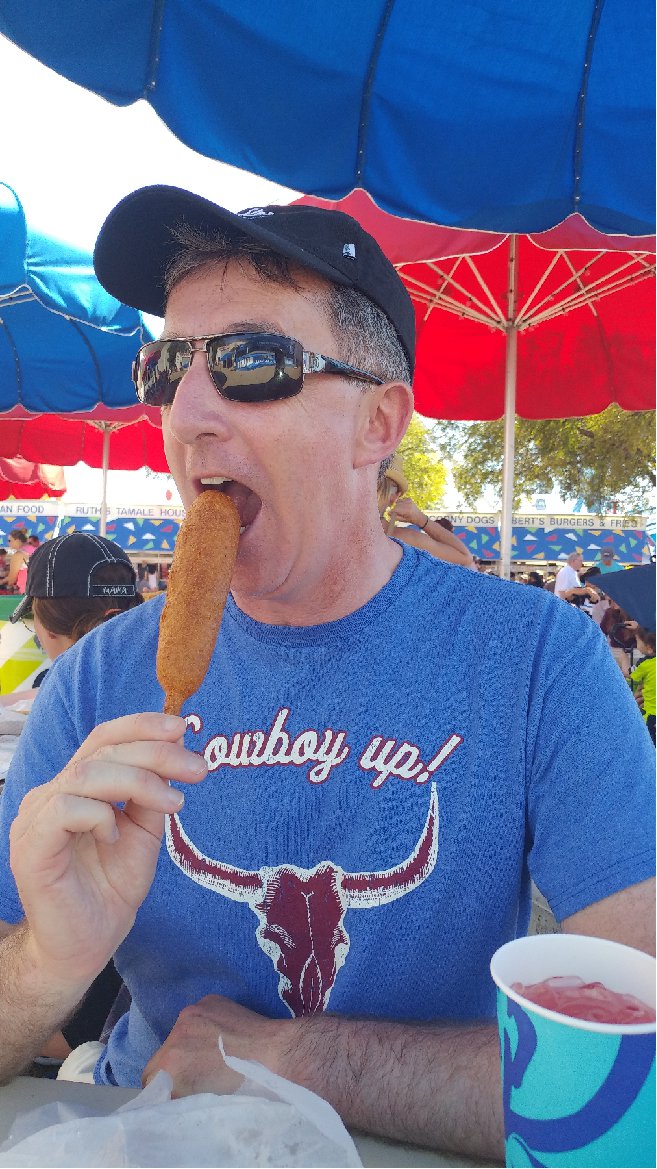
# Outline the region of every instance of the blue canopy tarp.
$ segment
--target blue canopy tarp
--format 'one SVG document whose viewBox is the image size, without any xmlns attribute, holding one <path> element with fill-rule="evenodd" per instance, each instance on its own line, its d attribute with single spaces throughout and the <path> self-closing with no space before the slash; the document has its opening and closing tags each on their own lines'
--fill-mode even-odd
<svg viewBox="0 0 657 1169">
<path fill-rule="evenodd" d="M 626 570 L 605 574 L 595 578 L 595 587 L 610 597 L 632 618 L 645 628 L 654 632 L 656 625 L 656 565 L 651 563 Z"/>
<path fill-rule="evenodd" d="M 12 188 L 0 181 L 0 414 L 19 406 L 35 413 L 70 413 L 91 410 L 100 404 L 113 408 L 135 406 L 135 394 L 130 375 L 131 364 L 138 347 L 153 337 L 139 312 L 122 304 L 105 292 L 94 275 L 91 255 L 28 225 L 21 202 Z"/>
<path fill-rule="evenodd" d="M 304 192 L 336 199 L 361 186 L 391 213 L 446 225 L 518 233 L 543 231 L 578 211 L 600 232 L 639 235 L 654 231 L 654 10 L 648 0 L 469 0 L 279 0 L 271 5 L 258 0 L 103 0 L 103 4 L 82 0 L 2 0 L 0 31 L 58 73 L 122 106 L 144 98 L 181 140 L 197 151 Z"/>
</svg>

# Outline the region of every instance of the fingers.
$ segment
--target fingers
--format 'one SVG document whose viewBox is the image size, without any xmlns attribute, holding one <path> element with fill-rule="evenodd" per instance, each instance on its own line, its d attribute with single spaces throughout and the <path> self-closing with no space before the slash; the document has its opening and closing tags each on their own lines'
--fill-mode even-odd
<svg viewBox="0 0 657 1169">
<path fill-rule="evenodd" d="M 102 748 L 114 745 L 144 741 L 177 742 L 184 736 L 186 724 L 184 719 L 177 716 L 165 715 L 155 712 L 143 712 L 126 716 L 96 726 L 73 757 L 75 760 L 87 758 Z"/>
<path fill-rule="evenodd" d="M 118 840 L 119 835 L 114 808 L 109 804 L 93 798 L 82 797 L 66 793 L 58 793 L 50 801 L 48 807 L 48 838 L 56 849 L 58 836 L 61 848 L 66 845 L 71 834 L 91 833 L 99 843 L 112 844 Z"/>
<path fill-rule="evenodd" d="M 207 773 L 207 765 L 203 757 L 186 749 L 178 742 L 141 741 L 104 746 L 98 749 L 91 758 L 85 760 L 73 759 L 72 764 L 83 778 L 88 776 L 92 765 L 107 765 L 115 768 L 128 767 L 150 773 L 165 779 L 183 782 L 199 782 Z"/>
<path fill-rule="evenodd" d="M 169 785 L 170 780 L 187 783 L 200 782 L 208 772 L 202 757 L 185 749 L 178 740 L 185 720 L 154 714 L 146 716 L 130 716 L 102 725 L 95 729 L 64 770 L 51 782 L 34 789 L 23 800 L 19 815 L 14 825 L 14 840 L 31 831 L 39 818 L 43 818 L 43 825 L 71 833 L 91 831 L 98 840 L 108 843 L 117 838 L 117 819 L 112 805 L 124 804 L 123 812 L 134 822 L 151 831 L 161 832 L 161 815 L 179 811 L 184 801 L 184 794 Z M 132 742 L 121 741 L 128 734 L 156 735 L 169 734 L 169 741 L 154 737 Z M 80 809 L 74 810 L 74 800 L 81 800 Z M 97 803 L 98 809 L 91 809 L 90 803 Z"/>
</svg>

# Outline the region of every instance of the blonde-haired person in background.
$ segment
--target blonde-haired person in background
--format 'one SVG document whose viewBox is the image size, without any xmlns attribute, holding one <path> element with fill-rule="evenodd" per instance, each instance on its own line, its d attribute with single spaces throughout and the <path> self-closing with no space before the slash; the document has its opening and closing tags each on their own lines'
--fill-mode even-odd
<svg viewBox="0 0 657 1169">
<path fill-rule="evenodd" d="M 395 453 L 390 464 L 380 475 L 377 494 L 379 511 L 385 533 L 404 543 L 426 551 L 435 557 L 477 571 L 475 560 L 461 540 L 439 522 L 428 517 L 407 494 L 409 486 L 400 456 Z"/>
</svg>

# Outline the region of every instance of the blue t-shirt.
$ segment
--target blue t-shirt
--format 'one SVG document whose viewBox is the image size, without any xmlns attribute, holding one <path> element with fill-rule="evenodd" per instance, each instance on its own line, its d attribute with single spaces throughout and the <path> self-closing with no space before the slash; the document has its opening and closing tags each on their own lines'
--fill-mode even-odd
<svg viewBox="0 0 657 1169">
<path fill-rule="evenodd" d="M 388 584 L 363 607 L 342 620 L 304 629 L 263 625 L 245 616 L 229 598 L 210 671 L 200 691 L 185 705 L 187 747 L 205 754 L 211 772 L 199 787 L 188 787 L 181 816 L 171 818 L 152 887 L 115 961 L 134 999 L 95 1070 L 98 1081 L 138 1086 L 143 1066 L 166 1037 L 183 1007 L 217 992 L 272 1018 L 322 1011 L 396 1019 L 491 1019 L 496 997 L 487 965 L 496 946 L 526 930 L 530 911 L 530 873 L 560 919 L 651 874 L 654 752 L 638 710 L 596 624 L 549 594 L 473 573 L 404 545 L 402 559 Z M 55 776 L 96 723 L 131 712 L 162 709 L 163 694 L 153 671 L 161 599 L 155 599 L 95 630 L 59 660 L 35 703 L 6 784 L 0 827 L 0 918 L 15 922 L 23 917 L 7 861 L 7 832 L 24 791 Z"/>
</svg>

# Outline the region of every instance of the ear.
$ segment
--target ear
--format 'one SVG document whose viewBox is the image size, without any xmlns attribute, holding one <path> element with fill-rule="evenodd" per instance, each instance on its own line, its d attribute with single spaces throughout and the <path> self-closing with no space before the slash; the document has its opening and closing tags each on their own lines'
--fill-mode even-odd
<svg viewBox="0 0 657 1169">
<path fill-rule="evenodd" d="M 71 646 L 72 642 L 70 638 L 65 635 L 61 635 L 53 633 L 42 626 L 39 635 L 39 639 L 46 655 L 52 662 Z"/>
<path fill-rule="evenodd" d="M 376 464 L 396 450 L 410 422 L 413 413 L 414 403 L 412 390 L 405 382 L 395 381 L 365 391 L 362 395 L 359 431 L 354 456 L 354 467 L 360 467 Z"/>
</svg>

